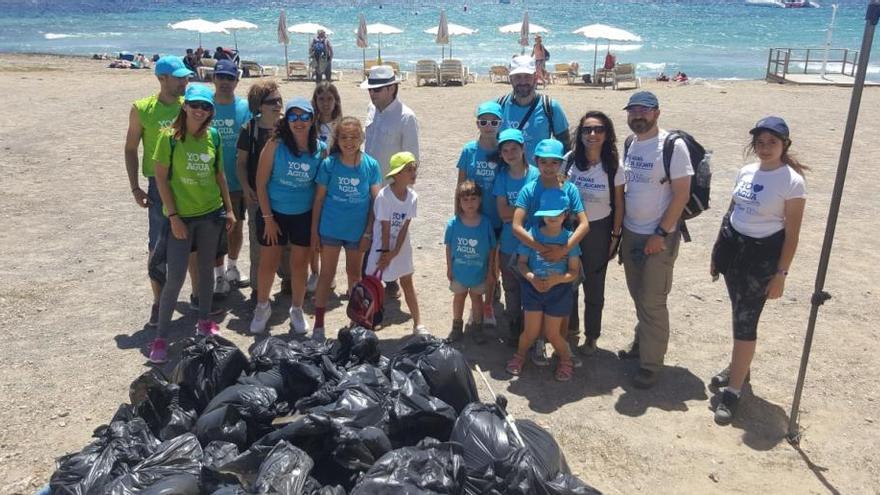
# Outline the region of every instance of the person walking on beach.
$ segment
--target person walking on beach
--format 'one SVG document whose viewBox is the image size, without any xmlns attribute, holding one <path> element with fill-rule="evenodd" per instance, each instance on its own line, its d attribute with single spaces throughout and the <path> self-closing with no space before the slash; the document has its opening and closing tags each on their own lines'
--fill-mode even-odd
<svg viewBox="0 0 880 495">
<path fill-rule="evenodd" d="M 214 109 L 214 94 L 211 87 L 199 84 L 188 86 L 184 96 L 184 104 L 171 127 L 162 131 L 153 156 L 158 190 L 163 201 L 163 209 L 169 221 L 160 235 L 157 250 L 164 251 L 167 268 L 167 276 L 161 292 L 157 333 L 150 350 L 150 361 L 158 364 L 167 361 L 167 332 L 180 290 L 184 282 L 191 251 L 196 250 L 199 282 L 199 315 L 196 330 L 198 335 L 210 336 L 219 334 L 219 325 L 209 318 L 212 301 L 212 270 L 222 229 L 231 230 L 236 220 L 226 183 L 222 161 L 222 148 L 220 135 L 211 125 Z"/>
<path fill-rule="evenodd" d="M 623 162 L 626 185 L 621 251 L 628 289 L 635 305 L 638 321 L 635 327 L 635 336 L 630 350 L 619 352 L 621 359 L 640 359 L 640 367 L 634 379 L 634 385 L 639 388 L 650 388 L 657 383 L 667 349 L 670 331 L 667 298 L 672 286 L 673 271 L 680 243 L 680 217 L 690 195 L 690 182 L 694 172 L 687 147 L 683 140 L 675 140 L 671 157 L 669 179 L 666 173 L 663 161 L 662 145 L 668 133 L 659 127 L 660 108 L 657 97 L 652 92 L 642 91 L 632 95 L 624 108 L 628 114 L 628 124 L 633 133 L 625 150 Z"/>
<path fill-rule="evenodd" d="M 539 34 L 535 34 L 532 52 L 532 56 L 535 60 L 535 74 L 536 84 L 544 84 L 545 86 L 548 81 L 548 75 L 545 68 L 547 59 L 549 57 L 549 53 L 543 44 L 543 37 Z"/>
<path fill-rule="evenodd" d="M 180 112 L 189 77 L 193 75 L 192 71 L 186 68 L 182 59 L 174 56 L 164 56 L 156 62 L 154 72 L 159 82 L 159 92 L 134 102 L 129 114 L 129 124 L 126 136 L 124 150 L 125 164 L 131 192 L 137 205 L 148 210 L 148 244 L 149 256 L 152 257 L 160 233 L 168 221 L 162 212 L 162 200 L 157 187 L 155 177 L 155 169 L 153 156 L 159 139 L 160 130 L 170 126 Z M 151 278 L 153 301 L 148 326 L 155 327 L 158 323 L 159 301 L 161 285 Z M 139 180 L 139 170 L 147 179 L 147 190 L 142 189 Z M 143 140 L 143 154 L 139 164 L 138 149 Z"/>
<path fill-rule="evenodd" d="M 714 418 L 719 425 L 729 424 L 735 416 L 739 402 L 750 375 L 750 365 L 755 353 L 758 324 L 765 301 L 782 297 L 786 279 L 796 252 L 806 199 L 804 172 L 809 169 L 790 154 L 791 143 L 789 127 L 783 118 L 772 116 L 759 120 L 750 132 L 752 137 L 747 149 L 760 161 L 742 167 L 737 177 L 729 209 L 723 220 L 713 251 L 710 273 L 714 278 L 723 273 L 731 304 L 733 320 L 733 348 L 729 366 L 710 379 L 710 387 L 719 391 Z"/>
<path fill-rule="evenodd" d="M 567 147 L 570 141 L 567 117 L 558 101 L 536 91 L 536 68 L 534 58 L 524 55 L 514 56 L 509 65 L 509 78 L 512 88 L 512 93 L 500 97 L 497 101 L 501 105 L 503 113 L 501 131 L 509 128 L 518 129 L 523 133 L 526 155 L 530 163 L 534 165 L 534 152 L 538 142 L 548 138 L 554 138 Z"/>
<path fill-rule="evenodd" d="M 319 29 L 315 38 L 310 41 L 309 48 L 309 54 L 315 71 L 314 75 L 316 84 L 321 84 L 322 78 L 327 81 L 331 81 L 333 50 L 332 44 L 326 34 L 325 30 Z"/>
</svg>

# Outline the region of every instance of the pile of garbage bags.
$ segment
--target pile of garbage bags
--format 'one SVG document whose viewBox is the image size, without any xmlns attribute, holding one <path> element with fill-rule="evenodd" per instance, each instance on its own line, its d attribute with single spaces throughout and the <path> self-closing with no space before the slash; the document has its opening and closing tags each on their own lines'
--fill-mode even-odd
<svg viewBox="0 0 880 495">
<path fill-rule="evenodd" d="M 392 356 L 382 356 L 374 332 L 358 327 L 341 331 L 338 340 L 325 344 L 281 340 L 272 336 L 250 346 L 249 358 L 232 343 L 218 336 L 189 341 L 170 378 L 153 368 L 134 380 L 129 389 L 130 403 L 121 405 L 109 423 L 95 429 L 93 441 L 79 452 L 60 457 L 49 484 L 51 494 L 169 495 L 210 494 L 358 495 L 387 494 L 591 494 L 600 493 L 571 475 L 559 446 L 548 432 L 529 420 L 510 421 L 502 404 L 482 404 L 465 356 L 445 342 L 430 336 L 413 336 Z"/>
</svg>

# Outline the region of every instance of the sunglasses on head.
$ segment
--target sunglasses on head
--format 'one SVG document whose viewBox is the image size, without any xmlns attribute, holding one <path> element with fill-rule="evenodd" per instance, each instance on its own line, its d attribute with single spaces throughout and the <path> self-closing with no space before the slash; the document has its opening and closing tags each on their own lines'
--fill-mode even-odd
<svg viewBox="0 0 880 495">
<path fill-rule="evenodd" d="M 606 128 L 603 124 L 598 126 L 583 126 L 581 130 L 581 134 L 585 135 L 596 134 L 605 134 Z"/>
<path fill-rule="evenodd" d="M 496 128 L 500 126 L 501 122 L 500 120 L 492 120 L 480 119 L 477 121 L 478 125 L 482 127 L 489 126 Z"/>
<path fill-rule="evenodd" d="M 297 115 L 298 114 L 290 112 L 287 116 L 287 122 L 296 122 L 298 121 L 307 122 L 311 121 L 312 117 L 312 113 L 305 112 L 301 114 Z"/>
<path fill-rule="evenodd" d="M 191 101 L 186 104 L 191 108 L 206 111 L 212 111 L 214 106 L 210 103 L 203 101 Z"/>
<path fill-rule="evenodd" d="M 267 98 L 263 100 L 262 100 L 261 104 L 264 105 L 279 105 L 283 103 L 283 99 L 281 97 L 278 97 L 274 98 Z"/>
</svg>

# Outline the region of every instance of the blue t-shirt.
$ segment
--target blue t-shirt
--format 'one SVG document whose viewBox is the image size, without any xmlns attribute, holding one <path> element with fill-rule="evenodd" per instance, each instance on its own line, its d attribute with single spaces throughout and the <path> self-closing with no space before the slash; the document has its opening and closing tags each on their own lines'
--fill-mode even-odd
<svg viewBox="0 0 880 495">
<path fill-rule="evenodd" d="M 502 224 L 492 192 L 493 192 L 496 175 L 499 171 L 499 162 L 490 159 L 491 155 L 495 154 L 495 149 L 487 150 L 479 146 L 478 141 L 474 140 L 465 144 L 458 160 L 457 169 L 464 171 L 467 179 L 472 180 L 480 186 L 482 190 L 481 212 L 491 220 L 493 228 L 498 229 Z"/>
<path fill-rule="evenodd" d="M 515 178 L 511 177 L 507 168 L 497 175 L 493 191 L 493 196 L 504 196 L 509 207 L 515 207 L 516 201 L 523 186 L 537 179 L 540 174 L 539 170 L 534 166 L 528 165 L 526 172 L 522 178 Z M 515 254 L 519 243 L 512 230 L 512 226 L 511 222 L 503 222 L 502 231 L 500 241 L 500 252 L 507 254 Z"/>
<path fill-rule="evenodd" d="M 469 227 L 456 216 L 450 219 L 447 224 L 444 243 L 451 249 L 453 279 L 465 287 L 474 287 L 484 282 L 487 274 L 489 257 L 496 244 L 494 233 L 490 221 L 486 217 L 481 215 L 481 221 L 477 227 Z"/>
<path fill-rule="evenodd" d="M 252 117 L 249 108 L 247 100 L 236 96 L 233 103 L 224 105 L 215 105 L 215 112 L 212 124 L 220 134 L 223 152 L 224 171 L 228 186 L 230 191 L 242 191 L 236 172 L 236 164 L 237 152 L 236 145 L 240 130 Z"/>
<path fill-rule="evenodd" d="M 541 196 L 546 189 L 539 178 L 523 187 L 516 201 L 515 207 L 524 209 L 527 213 L 524 226 L 527 229 L 536 224 L 534 214 L 539 209 Z M 579 192 L 576 186 L 569 182 L 564 182 L 560 188 L 566 200 L 566 208 L 569 213 L 576 214 L 584 211 L 584 209 Z"/>
<path fill-rule="evenodd" d="M 326 187 L 327 191 L 320 218 L 319 235 L 351 242 L 358 241 L 364 233 L 372 198 L 370 188 L 381 183 L 380 167 L 377 161 L 365 153 L 361 153 L 361 162 L 355 167 L 350 167 L 343 164 L 336 153 L 322 160 L 317 177 L 316 182 Z"/>
<path fill-rule="evenodd" d="M 520 245 L 517 249 L 518 255 L 528 255 L 528 267 L 538 278 L 546 278 L 550 275 L 555 274 L 563 274 L 567 272 L 569 259 L 574 256 L 580 257 L 581 253 L 580 247 L 576 244 L 567 254 L 567 256 L 556 262 L 551 262 L 543 258 L 541 254 L 525 245 Z M 558 236 L 545 236 L 537 225 L 530 229 L 531 236 L 539 243 L 544 244 L 551 244 L 566 245 L 573 232 L 563 228 Z"/>
<path fill-rule="evenodd" d="M 530 105 L 524 106 L 518 105 L 513 97 L 509 96 L 502 108 L 502 122 L 499 132 L 509 128 L 517 128 L 523 132 L 526 158 L 530 164 L 535 165 L 534 152 L 537 145 L 541 140 L 550 138 L 554 135 L 562 133 L 568 130 L 569 125 L 566 115 L 557 101 L 551 98 L 550 104 L 553 114 L 553 122 L 554 128 L 551 135 L 549 121 L 545 112 L 541 94 L 537 94 L 537 103 L 527 123 L 520 122 L 529 111 Z"/>
<path fill-rule="evenodd" d="M 275 152 L 272 171 L 267 187 L 268 194 L 272 210 L 287 215 L 296 215 L 311 211 L 315 193 L 315 181 L 322 159 L 321 155 L 326 146 L 323 142 L 317 141 L 317 151 L 313 154 L 309 154 L 307 150 L 298 157 L 292 153 L 284 143 L 279 141 Z"/>
</svg>

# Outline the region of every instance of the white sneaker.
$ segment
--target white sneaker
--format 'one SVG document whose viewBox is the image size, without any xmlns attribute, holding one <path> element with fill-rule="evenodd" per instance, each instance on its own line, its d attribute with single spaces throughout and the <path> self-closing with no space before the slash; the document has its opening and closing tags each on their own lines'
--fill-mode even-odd
<svg viewBox="0 0 880 495">
<path fill-rule="evenodd" d="M 306 286 L 307 293 L 313 293 L 316 291 L 318 282 L 318 274 L 314 273 L 311 273 L 308 278 Z"/>
<path fill-rule="evenodd" d="M 326 340 L 325 333 L 325 329 L 322 327 L 317 327 L 313 330 L 312 335 L 312 339 L 317 342 L 322 343 Z"/>
<path fill-rule="evenodd" d="M 232 266 L 226 269 L 225 278 L 230 286 L 231 287 L 238 287 L 241 282 L 241 276 L 239 271 L 236 266 Z"/>
<path fill-rule="evenodd" d="M 222 294 L 224 295 L 230 293 L 230 285 L 228 280 L 227 280 L 225 275 L 220 275 L 216 277 L 214 288 L 214 294 Z"/>
<path fill-rule="evenodd" d="M 250 325 L 250 333 L 255 334 L 263 334 L 266 332 L 268 321 L 271 316 L 271 306 L 267 301 L 266 303 L 258 303 L 255 307 L 253 318 Z"/>
<path fill-rule="evenodd" d="M 297 308 L 291 307 L 289 310 L 290 323 L 291 333 L 295 335 L 305 335 L 310 330 L 310 326 L 305 317 L 302 308 Z"/>
<path fill-rule="evenodd" d="M 420 324 L 413 329 L 413 335 L 430 335 L 430 334 L 429 330 L 425 327 L 425 325 Z"/>
</svg>

